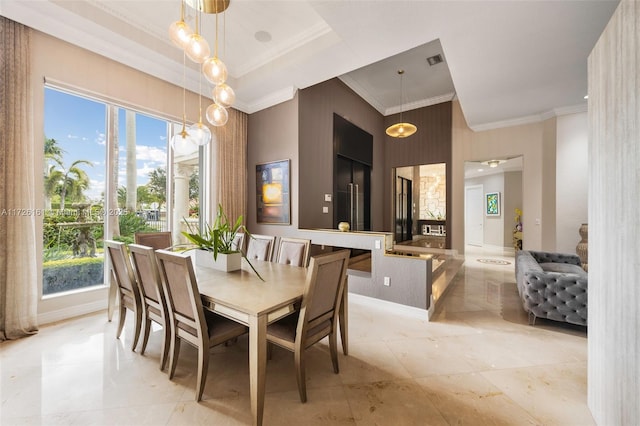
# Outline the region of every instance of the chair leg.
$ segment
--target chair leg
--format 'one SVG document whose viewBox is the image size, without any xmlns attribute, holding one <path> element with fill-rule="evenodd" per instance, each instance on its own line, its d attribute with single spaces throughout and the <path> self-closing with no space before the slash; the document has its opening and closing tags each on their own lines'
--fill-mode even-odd
<svg viewBox="0 0 640 426">
<path fill-rule="evenodd" d="M 197 402 L 201 401 L 206 381 L 207 371 L 208 373 L 209 354 L 208 347 L 199 346 L 198 351 L 198 368 L 196 388 L 196 400 Z"/>
<path fill-rule="evenodd" d="M 338 374 L 339 372 L 338 356 L 337 345 L 337 337 L 335 332 L 334 332 L 329 335 L 330 352 L 333 366 L 334 373 Z"/>
<path fill-rule="evenodd" d="M 135 321 L 134 328 L 135 330 L 134 337 L 132 345 L 132 351 L 135 351 L 135 349 L 139 340 L 140 335 L 142 326 L 142 313 L 141 309 L 136 309 L 134 313 L 135 315 Z"/>
<path fill-rule="evenodd" d="M 147 318 L 143 320 L 144 326 L 142 330 L 142 341 L 140 353 L 142 355 L 144 355 L 150 334 L 151 322 L 151 320 Z"/>
<path fill-rule="evenodd" d="M 306 388 L 305 359 L 304 361 L 304 349 L 300 349 L 295 351 L 294 359 L 295 359 L 296 376 L 299 392 L 301 402 L 304 403 L 307 401 Z"/>
<path fill-rule="evenodd" d="M 169 324 L 163 324 L 163 333 L 162 350 L 160 360 L 160 370 L 163 371 L 167 363 L 169 357 L 170 345 L 170 338 L 171 340 L 170 332 L 170 328 Z"/>
<path fill-rule="evenodd" d="M 178 356 L 180 351 L 180 339 L 173 335 L 172 334 L 171 345 L 170 357 L 169 372 L 169 379 L 172 379 L 174 375 L 177 363 Z"/>
<path fill-rule="evenodd" d="M 122 333 L 124 327 L 126 316 L 126 309 L 122 303 L 122 301 L 120 302 L 119 311 L 119 321 L 118 328 L 116 334 L 116 340 L 117 338 L 118 340 Z"/>
</svg>

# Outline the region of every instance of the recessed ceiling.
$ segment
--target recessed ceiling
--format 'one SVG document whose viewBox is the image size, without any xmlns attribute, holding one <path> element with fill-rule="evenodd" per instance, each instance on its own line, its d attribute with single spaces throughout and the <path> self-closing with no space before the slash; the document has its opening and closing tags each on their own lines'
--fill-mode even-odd
<svg viewBox="0 0 640 426">
<path fill-rule="evenodd" d="M 231 0 L 229 8 L 219 17 L 220 56 L 227 65 L 237 97 L 236 108 L 251 113 L 292 98 L 296 91 L 338 76 L 384 115 L 397 111 L 400 102 L 397 69 L 405 69 L 404 110 L 457 98 L 470 127 L 476 130 L 540 120 L 561 113 L 586 110 L 587 57 L 617 5 L 619 0 L 567 1 L 392 1 Z M 167 27 L 180 16 L 180 0 L 89 0 L 85 1 L 65 0 L 0 0 L 0 14 L 62 39 L 178 85 L 182 83 L 182 53 L 169 42 Z M 202 33 L 212 45 L 215 38 L 215 15 L 203 14 Z M 196 65 L 190 65 L 187 85 L 190 90 L 198 91 L 198 73 Z M 439 52 L 445 60 L 430 68 L 425 58 Z M 189 8 L 187 20 L 193 25 L 196 12 Z"/>
</svg>

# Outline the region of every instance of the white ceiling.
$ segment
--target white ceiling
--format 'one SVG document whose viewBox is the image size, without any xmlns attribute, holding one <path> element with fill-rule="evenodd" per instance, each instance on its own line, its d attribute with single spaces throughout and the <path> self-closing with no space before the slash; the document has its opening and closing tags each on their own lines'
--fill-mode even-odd
<svg viewBox="0 0 640 426">
<path fill-rule="evenodd" d="M 405 69 L 403 110 L 445 101 L 457 96 L 468 124 L 476 130 L 536 121 L 564 113 L 586 110 L 587 57 L 617 5 L 618 0 L 488 1 L 307 0 L 232 0 L 228 10 L 220 16 L 220 57 L 226 64 L 231 75 L 229 83 L 237 92 L 236 108 L 251 113 L 292 98 L 296 91 L 338 76 L 385 116 L 400 109 L 400 82 L 396 70 Z M 180 0 L 0 0 L 0 14 L 178 85 L 182 85 L 182 54 L 168 39 L 167 28 L 180 14 Z M 202 33 L 212 46 L 215 38 L 215 15 L 202 15 Z M 189 64 L 187 87 L 198 91 L 198 74 L 196 64 Z M 431 68 L 426 62 L 426 57 L 440 52 L 446 61 Z M 254 35 L 261 30 L 271 34 L 271 41 L 259 42 Z M 193 27 L 195 12 L 189 8 L 187 20 Z"/>
</svg>

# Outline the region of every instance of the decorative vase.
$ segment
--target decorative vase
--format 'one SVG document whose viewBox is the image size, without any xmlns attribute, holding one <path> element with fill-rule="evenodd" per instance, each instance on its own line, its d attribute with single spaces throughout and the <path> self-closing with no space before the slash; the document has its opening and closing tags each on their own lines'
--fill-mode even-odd
<svg viewBox="0 0 640 426">
<path fill-rule="evenodd" d="M 197 249 L 195 251 L 195 263 L 197 266 L 210 268 L 219 270 L 229 272 L 241 269 L 242 254 L 240 252 L 225 254 L 219 252 L 215 260 L 211 251 Z"/>
<path fill-rule="evenodd" d="M 347 222 L 339 222 L 338 227 L 339 230 L 343 232 L 346 232 L 350 230 L 350 224 Z"/>
<path fill-rule="evenodd" d="M 579 229 L 579 233 L 581 237 L 581 240 L 576 247 L 576 253 L 579 257 L 583 268 L 586 272 L 588 269 L 588 223 L 583 223 Z"/>
</svg>

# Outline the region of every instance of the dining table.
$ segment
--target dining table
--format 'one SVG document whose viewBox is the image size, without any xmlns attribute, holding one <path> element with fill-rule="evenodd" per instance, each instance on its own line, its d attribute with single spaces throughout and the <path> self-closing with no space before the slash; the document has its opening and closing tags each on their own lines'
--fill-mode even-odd
<svg viewBox="0 0 640 426">
<path fill-rule="evenodd" d="M 251 265 L 243 258 L 241 269 L 229 272 L 193 265 L 204 308 L 249 327 L 249 360 L 251 409 L 254 425 L 262 425 L 264 409 L 266 365 L 267 361 L 267 344 L 266 333 L 268 324 L 294 312 L 300 308 L 306 280 L 307 268 L 276 263 L 267 261 L 251 260 Z M 343 352 L 347 355 L 347 313 L 348 293 L 345 287 L 339 314 L 339 320 Z"/>
</svg>

